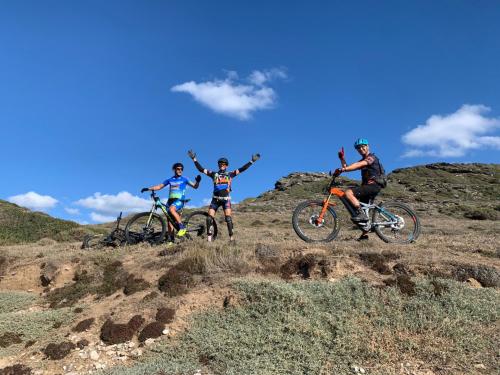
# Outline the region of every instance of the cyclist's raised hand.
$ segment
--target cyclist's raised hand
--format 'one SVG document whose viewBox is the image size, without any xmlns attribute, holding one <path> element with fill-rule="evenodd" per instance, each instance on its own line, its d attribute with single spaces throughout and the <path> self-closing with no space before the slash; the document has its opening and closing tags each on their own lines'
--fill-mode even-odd
<svg viewBox="0 0 500 375">
<path fill-rule="evenodd" d="M 150 190 L 148 189 L 150 188 L 145 188 L 147 187 L 141 189 L 141 193 L 143 193 Z"/>
<path fill-rule="evenodd" d="M 196 158 L 196 154 L 193 150 L 189 150 L 188 152 L 188 156 L 192 159 L 194 160 Z"/>
<path fill-rule="evenodd" d="M 345 156 L 344 147 L 342 147 L 341 150 L 338 151 L 338 156 L 341 161 L 345 159 Z"/>
<path fill-rule="evenodd" d="M 260 155 L 261 154 L 257 153 L 251 156 L 253 157 L 251 158 L 252 162 L 254 162 L 260 159 Z"/>
<path fill-rule="evenodd" d="M 197 175 L 195 178 L 195 180 L 198 184 L 200 182 L 202 178 L 201 175 Z"/>
</svg>

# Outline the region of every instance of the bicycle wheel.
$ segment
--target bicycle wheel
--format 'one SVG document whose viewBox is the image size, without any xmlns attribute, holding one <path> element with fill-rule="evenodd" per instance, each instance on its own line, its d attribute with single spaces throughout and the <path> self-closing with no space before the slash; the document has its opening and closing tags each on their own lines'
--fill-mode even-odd
<svg viewBox="0 0 500 375">
<path fill-rule="evenodd" d="M 387 202 L 379 206 L 379 209 L 375 208 L 372 219 L 374 228 L 376 233 L 384 242 L 406 244 L 416 241 L 420 233 L 420 223 L 418 217 L 411 208 L 404 204 L 399 202 Z"/>
<path fill-rule="evenodd" d="M 206 239 L 207 235 L 207 229 L 208 225 L 212 225 L 213 229 L 212 241 L 217 237 L 218 230 L 216 221 L 209 216 L 207 212 L 203 211 L 195 211 L 186 216 L 186 217 L 183 221 L 186 227 L 189 238 L 193 239 L 197 238 Z"/>
<path fill-rule="evenodd" d="M 101 242 L 105 239 L 105 235 L 93 235 L 89 234 L 84 236 L 83 241 L 81 247 L 81 249 L 85 249 L 98 248 L 103 246 L 103 242 Z"/>
<path fill-rule="evenodd" d="M 297 206 L 293 212 L 292 221 L 293 227 L 297 235 L 303 240 L 307 242 L 331 242 L 338 234 L 340 228 L 336 212 L 332 207 L 329 206 L 321 223 L 317 222 L 323 206 L 323 201 L 315 201 L 311 200 L 302 203 Z"/>
<path fill-rule="evenodd" d="M 127 224 L 125 228 L 125 237 L 128 244 L 135 244 L 141 242 L 148 242 L 151 244 L 157 244 L 162 242 L 164 238 L 166 230 L 166 223 L 164 219 L 156 213 L 144 212 L 135 215 Z"/>
</svg>

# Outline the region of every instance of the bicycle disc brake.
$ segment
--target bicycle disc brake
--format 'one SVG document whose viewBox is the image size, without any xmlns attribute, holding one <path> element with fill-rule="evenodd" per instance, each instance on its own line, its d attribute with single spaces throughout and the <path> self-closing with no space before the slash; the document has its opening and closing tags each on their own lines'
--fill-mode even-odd
<svg viewBox="0 0 500 375">
<path fill-rule="evenodd" d="M 395 215 L 397 222 L 393 224 L 391 224 L 391 228 L 394 230 L 400 230 L 404 228 L 405 224 L 404 218 L 400 216 L 396 215 Z"/>
<path fill-rule="evenodd" d="M 322 227 L 324 223 L 324 219 L 323 218 L 320 222 L 319 215 L 312 215 L 309 220 L 309 223 L 315 227 L 318 228 Z"/>
</svg>

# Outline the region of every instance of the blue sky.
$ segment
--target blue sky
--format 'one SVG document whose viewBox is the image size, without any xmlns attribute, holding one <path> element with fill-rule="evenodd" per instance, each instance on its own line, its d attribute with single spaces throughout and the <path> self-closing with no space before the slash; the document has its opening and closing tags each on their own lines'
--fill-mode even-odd
<svg viewBox="0 0 500 375">
<path fill-rule="evenodd" d="M 226 156 L 234 169 L 244 164 L 254 152 L 260 152 L 263 158 L 233 182 L 233 200 L 238 201 L 272 188 L 277 179 L 294 171 L 327 171 L 338 166 L 336 150 L 345 145 L 348 163 L 359 159 L 352 145 L 357 137 L 367 138 L 387 169 L 439 161 L 497 163 L 500 155 L 500 43 L 500 3 L 492 1 L 267 1 L 248 1 L 29 1 L 1 2 L 0 11 L 0 158 L 2 165 L 0 196 L 56 216 L 81 222 L 98 222 L 115 215 L 121 209 L 133 211 L 147 206 L 139 189 L 162 181 L 171 175 L 170 165 L 179 160 L 186 165 L 185 175 L 192 178 L 197 174 L 185 151 L 195 149 L 203 166 L 215 169 L 217 157 Z M 205 177 L 198 191 L 188 192 L 197 206 L 211 196 L 211 182 Z"/>
</svg>

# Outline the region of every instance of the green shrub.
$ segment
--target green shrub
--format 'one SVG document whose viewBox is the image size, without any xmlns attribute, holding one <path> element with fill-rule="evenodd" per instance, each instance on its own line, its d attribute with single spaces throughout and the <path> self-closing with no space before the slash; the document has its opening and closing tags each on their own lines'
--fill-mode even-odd
<svg viewBox="0 0 500 375">
<path fill-rule="evenodd" d="M 63 309 L 51 309 L 43 311 L 29 312 L 8 312 L 0 313 L 0 335 L 9 332 L 15 333 L 21 337 L 24 342 L 35 340 L 45 337 L 49 331 L 53 330 L 54 324 L 59 323 L 64 324 L 72 320 L 73 314 L 70 309 L 65 308 Z M 19 348 L 19 345 L 14 345 L 7 348 L 0 348 L 0 357 L 7 355 Z"/>
<path fill-rule="evenodd" d="M 440 280 L 440 291 L 436 294 L 435 281 L 417 280 L 415 296 L 401 295 L 397 288 L 389 287 L 384 289 L 374 288 L 356 279 L 347 279 L 337 283 L 315 282 L 259 282 L 241 281 L 234 286 L 242 295 L 242 306 L 199 314 L 195 317 L 189 330 L 172 346 L 159 347 L 159 354 L 146 358 L 144 362 L 127 369 L 112 369 L 111 374 L 147 374 L 162 371 L 168 374 L 192 373 L 194 369 L 204 367 L 215 374 L 350 374 L 352 364 L 369 367 L 372 374 L 397 374 L 400 369 L 400 363 L 409 359 L 423 361 L 430 368 L 460 368 L 467 372 L 474 371 L 473 363 L 482 363 L 490 369 L 495 368 L 496 344 L 493 333 L 500 314 L 500 300 L 498 291 L 490 289 L 470 289 L 452 281 Z"/>
<path fill-rule="evenodd" d="M 22 310 L 30 306 L 37 301 L 37 297 L 31 293 L 23 292 L 0 292 L 0 314 L 8 313 Z"/>
</svg>

